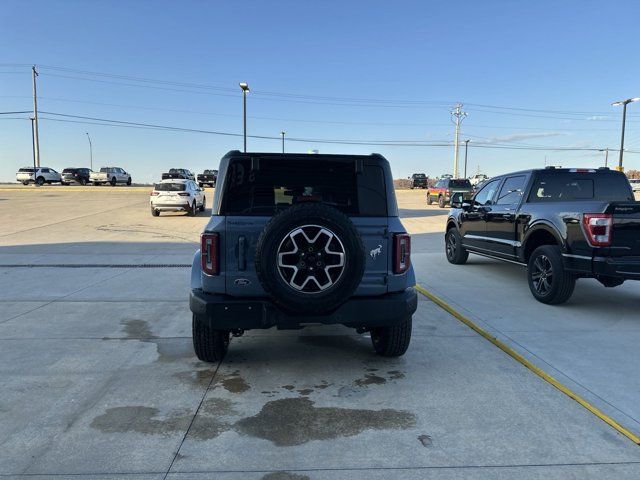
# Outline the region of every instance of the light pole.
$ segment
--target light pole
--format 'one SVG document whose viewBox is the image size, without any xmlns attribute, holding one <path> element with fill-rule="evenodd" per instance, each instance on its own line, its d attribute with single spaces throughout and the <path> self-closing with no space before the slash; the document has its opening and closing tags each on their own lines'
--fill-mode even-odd
<svg viewBox="0 0 640 480">
<path fill-rule="evenodd" d="M 451 119 L 455 126 L 454 151 L 454 159 L 453 178 L 458 178 L 459 173 L 458 168 L 458 154 L 460 125 L 462 121 L 467 115 L 467 113 L 462 111 L 462 103 L 457 103 L 454 109 L 451 113 Z"/>
<path fill-rule="evenodd" d="M 36 171 L 36 162 L 37 164 L 36 156 L 36 152 L 35 131 L 35 117 L 30 117 L 31 124 L 32 140 L 33 159 L 34 173 L 34 183 L 37 187 L 36 176 L 37 178 Z"/>
<path fill-rule="evenodd" d="M 92 152 L 92 144 L 90 136 L 88 132 L 85 132 L 87 136 L 89 142 L 90 152 L 90 170 L 93 170 L 92 163 L 93 165 Z"/>
<path fill-rule="evenodd" d="M 621 138 L 621 146 L 620 148 L 618 170 L 623 172 L 623 163 L 624 141 L 626 117 L 627 104 L 635 102 L 640 101 L 640 97 L 630 98 L 625 100 L 612 103 L 612 106 L 618 106 L 622 105 L 623 107 L 622 129 Z"/>
<path fill-rule="evenodd" d="M 240 82 L 239 85 L 242 90 L 243 94 L 243 126 L 244 136 L 243 134 L 244 140 L 244 151 L 246 154 L 247 148 L 247 137 L 246 104 L 246 95 L 250 90 L 248 84 L 245 82 Z"/>
<path fill-rule="evenodd" d="M 609 149 L 608 147 L 604 149 L 600 149 L 597 151 L 601 152 L 605 152 L 605 168 L 608 167 L 608 157 Z"/>
<path fill-rule="evenodd" d="M 469 139 L 465 140 L 465 150 L 464 169 L 464 178 L 467 178 L 467 161 L 468 145 L 470 141 Z"/>
<path fill-rule="evenodd" d="M 285 131 L 281 131 L 282 141 L 282 152 L 284 155 L 285 151 L 285 136 L 286 132 Z"/>
</svg>

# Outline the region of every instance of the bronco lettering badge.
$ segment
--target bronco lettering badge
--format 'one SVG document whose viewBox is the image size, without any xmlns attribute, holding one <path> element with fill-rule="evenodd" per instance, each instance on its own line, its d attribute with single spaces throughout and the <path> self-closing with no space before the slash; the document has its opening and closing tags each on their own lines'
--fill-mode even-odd
<svg viewBox="0 0 640 480">
<path fill-rule="evenodd" d="M 251 283 L 250 280 L 243 278 L 239 278 L 234 280 L 234 283 L 239 286 L 247 286 Z"/>
</svg>

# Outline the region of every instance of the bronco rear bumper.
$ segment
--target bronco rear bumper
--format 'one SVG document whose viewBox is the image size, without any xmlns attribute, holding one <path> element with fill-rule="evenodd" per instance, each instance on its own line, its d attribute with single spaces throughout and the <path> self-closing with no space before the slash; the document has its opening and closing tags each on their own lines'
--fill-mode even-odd
<svg viewBox="0 0 640 480">
<path fill-rule="evenodd" d="M 267 298 L 240 298 L 219 294 L 208 294 L 198 289 L 192 290 L 190 296 L 190 309 L 194 314 L 205 317 L 212 328 L 224 330 L 243 329 L 266 329 L 275 326 L 279 329 L 298 329 L 310 324 L 340 324 L 355 328 L 389 326 L 401 323 L 413 314 L 417 308 L 417 293 L 412 287 L 402 292 L 392 293 L 374 297 L 353 297 L 333 312 L 322 316 L 300 316 L 283 311 Z"/>
</svg>

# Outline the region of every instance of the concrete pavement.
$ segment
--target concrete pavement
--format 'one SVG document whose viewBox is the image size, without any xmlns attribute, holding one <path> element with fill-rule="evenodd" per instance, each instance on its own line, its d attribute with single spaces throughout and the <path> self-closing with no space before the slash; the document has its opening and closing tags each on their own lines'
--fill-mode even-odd
<svg viewBox="0 0 640 480">
<path fill-rule="evenodd" d="M 0 275 L 0 476 L 22 478 L 146 478 L 296 479 L 457 478 L 631 479 L 640 476 L 639 448 L 429 301 L 421 297 L 410 351 L 400 359 L 383 359 L 373 354 L 369 338 L 342 327 L 310 328 L 299 331 L 253 331 L 233 341 L 228 358 L 218 366 L 199 362 L 192 353 L 187 295 L 189 272 L 188 268 L 3 268 Z M 0 220 L 12 219 L 17 196 L 30 222 L 13 225 L 10 233 L 0 232 L 0 264 L 19 263 L 24 259 L 120 264 L 145 263 L 190 263 L 198 234 L 208 217 L 150 217 L 147 194 L 123 191 L 114 214 L 113 193 L 96 195 L 84 211 L 64 212 L 66 197 L 53 197 L 50 203 L 0 192 Z M 420 192 L 399 193 L 400 202 L 414 235 L 414 259 L 424 283 L 448 267 L 437 262 L 443 211 L 420 211 Z M 85 193 L 78 192 L 73 202 L 84 202 Z M 31 203 L 44 213 L 28 212 Z"/>
</svg>

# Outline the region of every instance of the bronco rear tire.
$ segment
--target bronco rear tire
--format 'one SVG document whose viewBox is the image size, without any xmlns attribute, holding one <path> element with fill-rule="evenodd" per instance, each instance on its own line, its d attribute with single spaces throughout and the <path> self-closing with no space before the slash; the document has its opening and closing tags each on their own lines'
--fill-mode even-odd
<svg viewBox="0 0 640 480">
<path fill-rule="evenodd" d="M 371 338 L 374 349 L 379 355 L 387 357 L 397 357 L 403 355 L 407 350 L 410 343 L 412 326 L 412 317 L 410 317 L 403 322 L 397 325 L 385 327 L 379 327 L 371 329 Z"/>
<path fill-rule="evenodd" d="M 352 296 L 362 279 L 365 265 L 365 249 L 357 229 L 348 217 L 336 209 L 320 203 L 304 203 L 292 206 L 274 216 L 266 225 L 257 241 L 255 265 L 259 281 L 274 302 L 285 310 L 300 314 L 320 315 L 334 310 Z"/>
<path fill-rule="evenodd" d="M 198 359 L 207 362 L 216 362 L 222 360 L 227 353 L 229 344 L 230 332 L 225 330 L 215 330 L 210 327 L 204 318 L 198 316 L 193 313 L 192 322 L 192 333 L 194 350 Z"/>
</svg>

